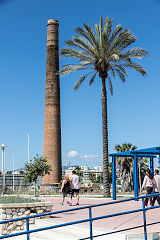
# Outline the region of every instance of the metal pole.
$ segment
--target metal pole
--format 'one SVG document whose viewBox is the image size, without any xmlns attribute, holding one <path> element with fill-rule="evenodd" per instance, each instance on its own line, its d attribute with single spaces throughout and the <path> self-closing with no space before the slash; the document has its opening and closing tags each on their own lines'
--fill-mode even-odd
<svg viewBox="0 0 160 240">
<path fill-rule="evenodd" d="M 150 157 L 150 169 L 152 174 L 154 174 L 154 170 L 153 161 L 153 157 Z"/>
<path fill-rule="evenodd" d="M 141 193 L 141 178 L 140 165 L 140 161 L 139 163 L 139 181 L 140 191 L 140 195 Z"/>
<path fill-rule="evenodd" d="M 145 207 L 144 198 L 142 198 L 143 214 L 143 218 L 144 228 L 144 239 L 147 240 L 147 235 L 146 222 L 146 214 L 145 214 L 146 212 Z"/>
<path fill-rule="evenodd" d="M 112 158 L 112 194 L 113 196 L 112 195 L 113 200 L 116 200 L 116 158 L 114 155 Z"/>
<path fill-rule="evenodd" d="M 30 163 L 30 157 L 29 144 L 29 132 L 28 134 L 28 163 Z"/>
<path fill-rule="evenodd" d="M 4 184 L 4 191 L 5 189 L 5 147 L 4 150 L 4 168 L 3 172 Z"/>
<path fill-rule="evenodd" d="M 4 174 L 4 149 L 2 146 L 2 197 L 4 194 L 4 176 L 3 178 Z"/>
<path fill-rule="evenodd" d="M 5 189 L 5 147 L 7 147 L 7 146 L 3 144 L 1 145 L 2 149 L 2 197 L 4 195 Z"/>
<path fill-rule="evenodd" d="M 30 240 L 30 233 L 28 233 L 29 229 L 29 218 L 26 218 L 26 226 L 27 236 L 27 240 Z"/>
<path fill-rule="evenodd" d="M 134 187 L 134 197 L 138 197 L 138 181 L 139 183 L 138 178 L 138 161 L 137 154 L 134 154 L 133 165 L 133 173 Z"/>
<path fill-rule="evenodd" d="M 15 187 L 14 182 L 14 151 L 13 154 L 13 185 L 12 190 L 14 191 L 15 190 L 14 187 L 15 189 L 14 185 Z"/>
<path fill-rule="evenodd" d="M 92 225 L 92 221 L 90 221 L 90 239 L 93 240 L 93 234 Z M 89 219 L 93 218 L 92 217 L 92 214 L 91 207 L 89 207 Z"/>
<path fill-rule="evenodd" d="M 5 181 L 5 174 L 4 170 L 5 172 L 4 167 L 4 160 L 5 162 L 4 157 L 5 159 L 4 152 L 4 147 L 2 147 L 2 197 L 4 195 Z"/>
</svg>

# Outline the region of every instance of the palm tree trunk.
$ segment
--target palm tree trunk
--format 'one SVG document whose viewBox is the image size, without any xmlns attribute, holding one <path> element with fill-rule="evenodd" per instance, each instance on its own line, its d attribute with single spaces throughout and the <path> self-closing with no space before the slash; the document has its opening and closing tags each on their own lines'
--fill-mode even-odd
<svg viewBox="0 0 160 240">
<path fill-rule="evenodd" d="M 125 177 L 126 173 L 126 168 L 125 168 L 122 175 L 122 190 L 123 194 L 125 191 L 125 187 L 126 181 Z"/>
<path fill-rule="evenodd" d="M 106 89 L 105 78 L 102 78 L 102 90 L 101 94 L 102 110 L 102 125 L 103 143 L 103 176 L 104 192 L 104 196 L 106 197 L 110 196 L 110 192 L 109 175 L 109 169 L 108 152 L 108 131 L 107 114 L 107 96 Z"/>
<path fill-rule="evenodd" d="M 37 194 L 36 188 L 37 184 L 37 180 L 35 180 L 35 188 L 34 195 L 36 198 Z"/>
</svg>

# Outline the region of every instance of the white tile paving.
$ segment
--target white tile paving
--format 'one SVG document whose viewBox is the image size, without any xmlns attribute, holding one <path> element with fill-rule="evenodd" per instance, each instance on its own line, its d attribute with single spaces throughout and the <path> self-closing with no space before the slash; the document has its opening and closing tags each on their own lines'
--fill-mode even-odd
<svg viewBox="0 0 160 240">
<path fill-rule="evenodd" d="M 83 238 L 88 237 L 90 233 L 89 232 L 89 226 L 85 225 L 79 224 L 77 225 L 75 225 L 64 227 L 48 230 L 42 231 L 35 233 L 30 234 L 30 240 L 77 240 Z M 60 222 L 54 220 L 54 222 L 53 224 L 53 219 L 37 219 L 36 224 L 34 225 L 29 225 L 31 226 L 30 229 L 42 228 L 46 226 L 50 226 L 54 224 L 60 224 Z M 105 236 L 98 237 L 95 239 L 108 240 L 126 240 L 126 234 L 124 233 L 122 234 L 116 234 Z M 102 234 L 107 232 L 107 231 L 100 228 L 94 228 L 93 230 L 93 234 L 96 235 Z M 27 239 L 26 235 L 22 235 L 17 237 L 7 238 L 10 239 L 19 240 L 23 240 Z"/>
</svg>

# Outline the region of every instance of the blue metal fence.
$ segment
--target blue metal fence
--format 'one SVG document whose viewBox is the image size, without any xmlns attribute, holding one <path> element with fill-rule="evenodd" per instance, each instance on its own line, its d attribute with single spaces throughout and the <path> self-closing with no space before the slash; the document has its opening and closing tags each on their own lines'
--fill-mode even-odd
<svg viewBox="0 0 160 240">
<path fill-rule="evenodd" d="M 64 210 L 47 213 L 25 217 L 9 220 L 1 221 L 0 224 L 4 224 L 6 223 L 25 220 L 26 222 L 26 231 L 23 231 L 12 234 L 1 236 L 0 235 L 0 239 L 4 239 L 22 235 L 26 235 L 26 240 L 30 240 L 30 234 L 33 233 L 41 231 L 53 229 L 71 225 L 76 224 L 78 224 L 88 222 L 90 223 L 90 236 L 79 240 L 83 240 L 88 239 L 93 240 L 93 238 L 100 237 L 106 235 L 117 233 L 134 229 L 139 228 L 144 228 L 144 239 L 147 240 L 147 226 L 148 226 L 160 223 L 160 221 L 155 222 L 148 224 L 146 222 L 146 211 L 152 209 L 160 208 L 160 205 L 155 206 L 151 207 L 145 207 L 144 198 L 149 197 L 159 196 L 160 194 L 152 194 L 150 195 L 142 196 L 134 198 L 127 199 L 99 204 L 81 207 Z M 138 212 L 143 212 L 143 225 L 127 228 L 110 232 L 108 232 L 104 234 L 93 236 L 93 228 L 92 224 L 94 220 L 95 221 L 102 219 L 109 218 L 113 217 L 128 214 L 135 213 Z M 62 213 L 71 212 L 79 210 L 83 210 L 81 209 L 88 209 L 89 211 L 89 218 L 83 219 L 84 220 L 74 221 L 70 222 L 51 226 L 47 227 L 30 230 L 29 227 L 29 219 L 34 218 L 49 216 Z M 128 211 L 115 213 L 113 214 L 105 215 L 97 217 L 92 217 L 92 208 L 103 206 L 120 203 L 127 202 L 135 200 L 139 200 L 142 199 L 142 208 L 137 209 Z"/>
</svg>

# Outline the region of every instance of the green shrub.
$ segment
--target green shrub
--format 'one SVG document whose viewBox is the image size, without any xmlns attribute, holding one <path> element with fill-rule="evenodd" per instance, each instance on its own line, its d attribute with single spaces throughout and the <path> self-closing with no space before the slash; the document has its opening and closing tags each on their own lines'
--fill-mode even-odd
<svg viewBox="0 0 160 240">
<path fill-rule="evenodd" d="M 0 197 L 0 203 L 3 204 L 7 203 L 5 204 L 10 203 L 27 203 L 40 202 L 40 200 L 36 200 L 31 198 L 26 198 L 18 196 L 2 196 L 4 197 Z"/>
</svg>

